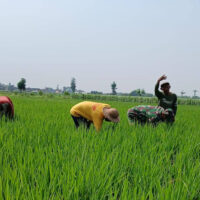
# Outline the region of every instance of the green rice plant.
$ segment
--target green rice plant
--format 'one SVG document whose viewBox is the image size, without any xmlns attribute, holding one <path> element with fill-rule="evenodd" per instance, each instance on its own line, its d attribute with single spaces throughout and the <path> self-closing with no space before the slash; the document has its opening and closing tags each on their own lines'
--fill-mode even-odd
<svg viewBox="0 0 200 200">
<path fill-rule="evenodd" d="M 127 118 L 127 110 L 133 106 L 143 102 L 130 102 L 112 101 L 101 99 L 101 95 L 98 96 L 100 102 L 108 103 L 119 110 L 121 121 L 116 127 L 112 127 L 112 123 L 104 122 L 101 131 L 97 133 L 93 126 L 88 132 L 83 128 L 76 130 L 69 112 L 71 107 L 82 100 L 82 96 L 80 99 L 62 98 L 61 97 L 51 98 L 47 96 L 29 96 L 13 95 L 11 98 L 14 104 L 16 116 L 14 121 L 8 122 L 4 120 L 0 120 L 0 199 L 95 199 L 100 200 L 115 199 L 181 199 L 200 199 L 200 125 L 199 120 L 200 110 L 200 106 L 191 106 L 179 105 L 176 121 L 172 127 L 165 124 L 160 124 L 155 128 L 149 125 L 141 126 L 137 125 L 129 126 Z"/>
<path fill-rule="evenodd" d="M 76 99 L 80 99 L 84 100 L 84 99 L 96 101 L 95 100 L 111 101 L 128 102 L 132 102 L 146 104 L 157 104 L 158 101 L 156 97 L 149 97 L 131 96 L 124 96 L 108 95 L 104 95 L 86 94 L 71 94 L 71 98 Z M 187 99 L 182 98 L 178 98 L 178 104 L 181 105 L 200 105 L 200 100 L 198 99 L 187 98 Z"/>
</svg>

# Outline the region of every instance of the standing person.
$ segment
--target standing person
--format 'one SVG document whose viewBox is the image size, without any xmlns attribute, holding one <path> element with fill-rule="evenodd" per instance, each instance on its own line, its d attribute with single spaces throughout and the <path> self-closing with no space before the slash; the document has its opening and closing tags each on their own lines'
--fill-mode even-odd
<svg viewBox="0 0 200 200">
<path fill-rule="evenodd" d="M 74 121 L 74 122 L 77 129 L 82 123 L 88 130 L 92 122 L 94 125 L 96 130 L 98 131 L 101 129 L 103 121 L 104 120 L 111 122 L 118 123 L 120 120 L 119 115 L 119 111 L 118 113 L 117 109 L 113 108 L 108 104 L 93 102 L 88 101 L 84 101 L 84 102 L 79 103 L 72 107 L 70 111 L 70 113 Z"/>
<path fill-rule="evenodd" d="M 142 125 L 147 124 L 151 124 L 156 125 L 160 122 L 174 123 L 174 114 L 172 110 L 173 109 L 167 108 L 169 109 L 165 109 L 159 106 L 141 105 L 137 106 L 136 106 L 128 110 L 128 114 L 127 112 L 129 124 L 137 123 Z"/>
<path fill-rule="evenodd" d="M 12 102 L 10 98 L 6 96 L 0 96 L 0 120 L 3 116 L 4 114 L 6 118 L 12 119 L 14 116 L 14 107 Z"/>
<path fill-rule="evenodd" d="M 164 75 L 160 77 L 157 82 L 155 86 L 155 94 L 157 97 L 159 101 L 159 104 L 157 104 L 165 109 L 170 108 L 173 110 L 174 114 L 175 115 L 176 115 L 177 109 L 177 98 L 176 94 L 170 92 L 170 89 L 171 87 L 169 82 L 164 82 L 166 83 L 161 84 L 161 88 L 162 92 L 159 91 L 159 87 L 160 83 L 162 80 L 166 80 L 167 78 L 168 77 Z"/>
</svg>

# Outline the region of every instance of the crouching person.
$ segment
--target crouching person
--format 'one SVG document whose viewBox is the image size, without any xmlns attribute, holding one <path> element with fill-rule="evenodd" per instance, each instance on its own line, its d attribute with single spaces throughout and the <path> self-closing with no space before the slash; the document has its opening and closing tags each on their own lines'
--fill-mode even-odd
<svg viewBox="0 0 200 200">
<path fill-rule="evenodd" d="M 159 106 L 140 105 L 139 105 L 128 110 L 128 114 L 127 112 L 129 122 L 130 124 L 137 123 L 142 125 L 147 124 L 157 125 L 160 121 L 161 122 L 173 123 L 175 118 L 174 119 L 174 114 L 172 109 L 168 108 L 169 109 L 165 109 Z"/>
<path fill-rule="evenodd" d="M 76 128 L 78 128 L 82 123 L 88 130 L 90 126 L 92 122 L 93 123 L 96 130 L 98 131 L 100 130 L 102 126 L 103 120 L 110 122 L 118 123 L 120 120 L 119 116 L 119 112 L 114 108 L 110 108 L 112 107 L 108 104 L 93 102 L 88 101 L 84 101 L 84 102 L 79 103 L 72 107 L 70 111 L 70 113 L 74 121 Z"/>
<path fill-rule="evenodd" d="M 6 96 L 0 96 L 0 120 L 4 115 L 6 119 L 13 119 L 14 115 L 14 107 L 12 102 L 10 98 Z"/>
</svg>

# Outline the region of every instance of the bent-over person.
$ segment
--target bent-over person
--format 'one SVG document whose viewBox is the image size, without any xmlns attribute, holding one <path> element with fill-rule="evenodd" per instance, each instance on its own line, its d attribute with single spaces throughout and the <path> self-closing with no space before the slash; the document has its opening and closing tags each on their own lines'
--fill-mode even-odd
<svg viewBox="0 0 200 200">
<path fill-rule="evenodd" d="M 71 108 L 70 113 L 74 121 L 76 128 L 78 128 L 82 123 L 88 130 L 90 126 L 92 122 L 93 123 L 96 130 L 98 131 L 100 130 L 102 126 L 103 120 L 110 122 L 118 123 L 120 120 L 119 116 L 119 112 L 114 108 L 110 108 L 112 107 L 108 104 L 93 102 L 89 101 L 85 101 L 75 105 Z"/>
<path fill-rule="evenodd" d="M 0 120 L 4 115 L 6 119 L 12 119 L 14 116 L 14 107 L 12 102 L 10 98 L 6 96 L 0 96 Z"/>
<path fill-rule="evenodd" d="M 129 123 L 132 124 L 137 123 L 141 125 L 148 124 L 156 125 L 160 122 L 174 123 L 174 115 L 173 110 L 169 108 L 167 109 L 165 109 L 159 106 L 141 105 L 138 106 L 136 106 L 128 110 L 127 114 Z"/>
</svg>

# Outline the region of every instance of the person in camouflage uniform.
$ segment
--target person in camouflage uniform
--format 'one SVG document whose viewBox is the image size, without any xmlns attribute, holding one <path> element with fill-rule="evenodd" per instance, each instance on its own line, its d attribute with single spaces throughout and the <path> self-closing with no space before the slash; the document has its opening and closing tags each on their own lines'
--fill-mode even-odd
<svg viewBox="0 0 200 200">
<path fill-rule="evenodd" d="M 167 109 L 165 109 L 159 106 L 141 105 L 138 106 L 136 106 L 128 110 L 128 114 L 127 112 L 129 122 L 130 124 L 137 123 L 142 125 L 147 124 L 151 124 L 156 125 L 160 122 L 174 123 L 174 115 L 173 110 L 169 108 Z"/>
</svg>

